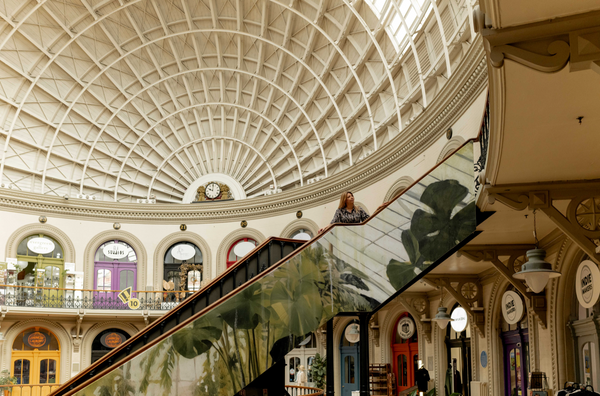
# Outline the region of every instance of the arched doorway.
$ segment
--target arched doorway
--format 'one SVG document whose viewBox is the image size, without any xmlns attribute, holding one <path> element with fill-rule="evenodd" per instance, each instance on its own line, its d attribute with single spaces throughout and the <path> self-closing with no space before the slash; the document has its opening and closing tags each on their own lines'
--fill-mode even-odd
<svg viewBox="0 0 600 396">
<path fill-rule="evenodd" d="M 131 337 L 124 331 L 120 329 L 107 329 L 98 334 L 95 338 L 92 343 L 92 348 L 91 363 L 93 363 L 108 353 L 113 349 L 117 347 Z"/>
<path fill-rule="evenodd" d="M 125 310 L 128 306 L 117 298 L 118 291 L 131 287 L 135 291 L 137 287 L 137 258 L 136 253 L 132 247 L 125 242 L 117 240 L 112 240 L 104 243 L 97 249 L 94 260 L 94 289 L 96 290 L 94 294 L 94 306 L 115 309 L 121 308 Z"/>
<path fill-rule="evenodd" d="M 39 303 L 40 293 L 43 299 L 43 304 L 54 303 L 60 299 L 63 292 L 59 289 L 64 287 L 64 254 L 62 246 L 54 238 L 41 234 L 35 234 L 22 240 L 17 249 L 17 263 L 14 270 L 8 270 L 8 285 L 48 287 L 38 291 L 31 288 L 24 288 L 17 291 L 17 304 L 31 306 L 34 302 Z"/>
<path fill-rule="evenodd" d="M 359 390 L 360 381 L 359 374 L 359 347 L 360 341 L 359 324 L 357 320 L 354 320 L 346 326 L 341 338 L 340 345 L 341 379 L 341 384 L 342 396 L 351 396 L 353 391 Z"/>
<path fill-rule="evenodd" d="M 235 249 L 238 244 L 247 243 L 254 244 L 252 245 L 257 246 L 258 244 L 254 239 L 250 238 L 241 238 L 235 242 L 229 247 L 227 255 L 227 260 L 226 262 L 227 268 L 234 264 L 240 259 L 244 256 L 240 256 L 236 255 L 236 249 Z"/>
<path fill-rule="evenodd" d="M 414 320 L 410 314 L 404 313 L 398 319 L 394 328 L 394 334 L 392 337 L 393 369 L 397 379 L 397 394 L 415 385 L 415 374 L 418 369 L 418 334 L 416 330 L 416 326 Z"/>
<path fill-rule="evenodd" d="M 194 292 L 200 290 L 201 282 L 203 278 L 202 269 L 203 258 L 201 250 L 194 244 L 190 242 L 178 242 L 170 247 L 167 251 L 164 258 L 164 270 L 163 279 L 167 283 L 163 285 L 165 290 L 184 291 Z M 168 293 L 171 294 L 166 298 L 170 301 L 174 299 L 177 301 L 181 298 L 180 293 Z"/>
<path fill-rule="evenodd" d="M 472 378 L 471 367 L 471 331 L 468 324 L 463 331 L 457 332 L 451 326 L 447 326 L 445 342 L 446 343 L 448 364 L 444 380 L 445 395 L 448 396 L 453 393 L 461 394 L 466 396 L 470 396 L 470 383 Z M 453 310 L 461 305 L 456 303 Z"/>
<path fill-rule="evenodd" d="M 508 324 L 501 314 L 501 331 L 500 335 L 503 345 L 505 389 L 505 396 L 523 396 L 527 394 L 529 370 L 529 346 L 528 323 L 526 307 L 524 307 L 525 312 L 522 320 L 515 324 Z M 512 291 L 516 292 L 512 286 L 506 291 Z"/>
<path fill-rule="evenodd" d="M 54 334 L 44 328 L 38 327 L 34 327 L 26 330 L 19 334 L 13 342 L 11 360 L 11 376 L 17 377 L 17 384 L 53 384 L 59 382 L 60 352 L 60 346 L 58 341 Z"/>
<path fill-rule="evenodd" d="M 571 300 L 571 306 L 568 325 L 573 335 L 574 347 L 575 372 L 580 383 L 592 385 L 594 389 L 600 388 L 600 328 L 598 318 L 600 315 L 600 299 L 590 308 L 585 308 L 579 301 L 575 288 L 574 288 Z M 589 260 L 589 256 L 584 256 L 581 261 Z"/>
</svg>

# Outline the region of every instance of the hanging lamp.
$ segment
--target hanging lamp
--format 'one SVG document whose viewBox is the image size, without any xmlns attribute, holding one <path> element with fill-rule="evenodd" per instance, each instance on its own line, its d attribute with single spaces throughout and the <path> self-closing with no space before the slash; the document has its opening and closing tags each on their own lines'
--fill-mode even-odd
<svg viewBox="0 0 600 396">
<path fill-rule="evenodd" d="M 438 307 L 438 311 L 435 317 L 431 319 L 431 320 L 436 322 L 441 329 L 445 329 L 450 321 L 454 321 L 453 320 L 447 312 L 447 308 L 442 306 L 443 296 L 443 287 L 442 287 L 440 301 L 440 306 Z"/>
<path fill-rule="evenodd" d="M 536 223 L 536 210 L 533 211 L 534 221 L 534 228 L 533 232 L 535 241 L 536 248 L 528 251 L 526 253 L 528 260 L 517 273 L 513 274 L 513 278 L 525 281 L 532 292 L 537 293 L 535 294 L 542 292 L 551 278 L 561 277 L 561 273 L 552 269 L 552 264 L 545 261 L 546 251 L 538 247 L 539 243 L 537 236 Z"/>
</svg>

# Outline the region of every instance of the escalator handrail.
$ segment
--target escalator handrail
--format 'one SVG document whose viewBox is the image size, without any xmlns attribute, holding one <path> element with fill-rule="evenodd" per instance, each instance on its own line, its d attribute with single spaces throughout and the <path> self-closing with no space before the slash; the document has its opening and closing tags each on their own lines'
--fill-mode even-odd
<svg viewBox="0 0 600 396">
<path fill-rule="evenodd" d="M 160 325 L 163 322 L 187 307 L 190 304 L 194 303 L 196 298 L 219 283 L 221 280 L 247 261 L 253 258 L 254 255 L 262 251 L 269 243 L 278 242 L 282 242 L 297 243 L 301 247 L 306 241 L 294 239 L 277 237 L 269 237 L 246 255 L 228 268 L 222 273 L 212 280 L 208 284 L 185 299 L 181 303 L 164 314 L 117 347 L 89 366 L 72 378 L 62 384 L 61 389 L 69 385 L 76 379 L 88 373 L 104 363 L 114 355 L 126 348 L 133 343 L 143 337 L 144 334 Z"/>
<path fill-rule="evenodd" d="M 306 247 L 317 241 L 332 229 L 341 226 L 345 227 L 362 226 L 366 224 L 382 211 L 426 177 L 433 171 L 466 145 L 477 141 L 478 137 L 467 140 L 450 154 L 446 156 L 445 160 L 441 161 L 390 200 L 381 205 L 371 216 L 361 223 L 348 224 L 344 223 L 336 223 L 330 224 L 321 230 L 321 233 L 302 244 L 292 252 L 265 270 L 248 280 L 240 286 L 228 293 L 182 322 L 147 343 L 140 348 L 134 351 L 125 358 L 113 363 L 110 367 L 105 369 L 101 372 L 96 374 L 71 390 L 63 391 L 71 382 L 92 370 L 95 364 L 68 381 L 58 390 L 50 394 L 50 396 L 70 396 L 94 382 L 102 376 L 112 371 L 183 328 L 192 323 L 200 317 L 214 308 L 243 290 L 245 287 L 271 273 L 281 265 L 290 260 L 299 253 Z M 152 327 L 150 325 L 135 335 L 139 338 Z M 165 316 L 174 314 L 174 310 L 170 310 Z M 102 361 L 107 360 L 110 356 L 110 354 L 103 357 Z M 219 275 L 211 285 L 223 277 Z M 236 266 L 240 263 L 247 260 L 239 260 Z M 161 321 L 157 319 L 153 324 Z M 120 350 L 125 344 L 117 348 Z M 289 240 L 297 242 L 299 240 Z M 264 246 L 265 242 L 259 246 Z M 196 293 L 200 293 L 203 289 Z M 258 247 L 253 252 L 257 251 Z"/>
</svg>

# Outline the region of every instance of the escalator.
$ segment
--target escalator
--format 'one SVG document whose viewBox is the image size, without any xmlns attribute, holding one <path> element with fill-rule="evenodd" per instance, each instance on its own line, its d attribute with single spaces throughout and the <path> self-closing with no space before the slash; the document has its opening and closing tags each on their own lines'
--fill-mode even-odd
<svg viewBox="0 0 600 396">
<path fill-rule="evenodd" d="M 292 240 L 272 239 L 262 244 L 235 266 L 112 352 L 63 385 L 52 395 L 123 395 L 140 394 L 163 395 L 232 395 L 245 388 L 275 366 L 301 341 L 336 315 L 376 311 L 422 277 L 476 235 L 477 210 L 475 205 L 473 143 L 467 143 L 362 224 L 333 225 L 307 243 Z"/>
</svg>

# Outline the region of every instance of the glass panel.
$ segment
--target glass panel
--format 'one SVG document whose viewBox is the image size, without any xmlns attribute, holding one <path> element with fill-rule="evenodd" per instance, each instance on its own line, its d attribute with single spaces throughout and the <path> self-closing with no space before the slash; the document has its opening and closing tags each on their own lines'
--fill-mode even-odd
<svg viewBox="0 0 600 396">
<path fill-rule="evenodd" d="M 121 270 L 120 273 L 119 290 L 123 290 L 129 287 L 133 288 L 134 282 L 133 283 L 134 275 L 134 271 L 132 270 Z"/>
<path fill-rule="evenodd" d="M 29 384 L 30 374 L 30 361 L 26 359 L 20 359 L 14 361 L 13 372 L 13 376 L 17 377 L 17 384 Z"/>
<path fill-rule="evenodd" d="M 585 384 L 592 385 L 592 360 L 590 344 L 589 342 L 583 345 L 582 353 L 583 359 L 583 368 L 584 380 Z"/>
<path fill-rule="evenodd" d="M 418 364 L 418 355 L 416 354 L 414 355 L 413 356 L 413 370 L 412 374 L 409 379 L 409 386 L 414 386 L 415 384 L 415 378 L 414 378 L 417 371 L 419 369 Z"/>
<path fill-rule="evenodd" d="M 128 379 L 133 390 L 153 380 L 162 367 L 164 359 L 148 358 L 170 344 L 175 357 L 171 373 L 187 372 L 184 379 L 173 374 L 172 380 L 155 384 L 157 394 L 174 394 L 185 385 L 225 380 L 229 393 L 236 393 L 273 365 L 273 358 L 288 354 L 301 338 L 317 329 L 336 315 L 360 312 L 371 312 L 419 278 L 421 273 L 469 238 L 475 230 L 474 171 L 473 146 L 469 143 L 440 164 L 389 205 L 362 225 L 336 226 L 321 235 L 319 239 L 303 245 L 301 254 L 296 254 L 237 289 L 236 293 L 221 301 L 216 309 L 201 310 L 194 321 L 173 334 L 167 334 L 160 346 L 153 342 L 144 351 L 126 358 L 118 365 L 120 376 Z M 99 393 L 105 385 L 106 375 L 79 391 L 78 395 Z M 354 359 L 342 362 L 341 372 L 357 382 Z M 207 392 L 199 387 L 192 390 L 203 395 Z M 463 388 L 468 388 L 467 372 Z M 461 362 L 460 367 L 468 367 L 468 362 Z M 184 371 L 190 367 L 205 368 Z"/>
<path fill-rule="evenodd" d="M 40 361 L 40 373 L 39 384 L 43 384 L 47 383 L 48 373 L 48 359 L 45 359 Z"/>
<path fill-rule="evenodd" d="M 200 290 L 201 278 L 201 272 L 197 270 L 193 271 L 189 271 L 188 274 L 188 290 L 191 291 L 195 291 Z"/>
<path fill-rule="evenodd" d="M 98 269 L 97 272 L 97 289 L 100 290 L 111 290 L 111 270 L 107 269 Z"/>
<path fill-rule="evenodd" d="M 521 357 L 521 353 L 520 348 L 516 348 L 515 353 L 516 368 L 517 386 L 517 395 L 520 396 L 522 395 L 522 388 L 523 390 L 522 381 L 523 381 L 522 374 Z"/>
<path fill-rule="evenodd" d="M 354 356 L 345 356 L 344 361 L 345 383 L 350 384 L 354 384 L 355 382 L 355 361 Z"/>
<path fill-rule="evenodd" d="M 398 362 L 399 368 L 399 372 L 400 386 L 405 387 L 409 386 L 408 385 L 408 381 L 407 376 L 408 376 L 407 369 L 407 356 L 402 354 L 398 356 L 399 361 Z"/>
<path fill-rule="evenodd" d="M 307 358 L 307 381 L 309 382 L 313 382 L 312 373 L 312 367 L 315 357 L 313 356 L 311 356 Z"/>
<path fill-rule="evenodd" d="M 60 270 L 58 267 L 54 266 L 47 266 L 46 268 L 45 266 L 44 285 L 45 287 L 49 287 L 58 288 L 60 284 L 59 282 L 60 280 Z"/>
<path fill-rule="evenodd" d="M 515 349 L 511 349 L 509 353 L 510 365 L 510 382 L 511 396 L 516 396 L 517 394 L 517 388 L 516 367 L 516 358 Z"/>
<path fill-rule="evenodd" d="M 296 380 L 296 375 L 298 371 L 298 367 L 300 366 L 301 362 L 299 357 L 291 357 L 289 360 L 289 382 L 295 382 Z"/>
<path fill-rule="evenodd" d="M 48 370 L 48 383 L 56 383 L 56 377 L 57 361 L 53 359 L 49 359 Z"/>
</svg>

